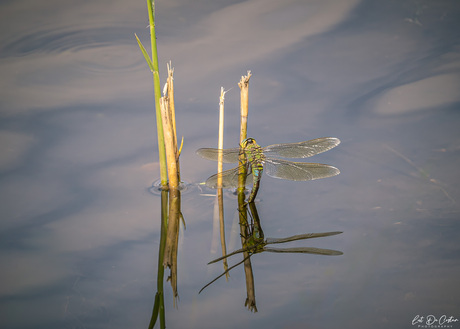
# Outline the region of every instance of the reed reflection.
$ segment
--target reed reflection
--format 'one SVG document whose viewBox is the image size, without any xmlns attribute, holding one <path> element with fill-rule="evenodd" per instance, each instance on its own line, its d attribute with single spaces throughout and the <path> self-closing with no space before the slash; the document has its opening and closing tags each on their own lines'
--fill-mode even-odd
<svg viewBox="0 0 460 329">
<path fill-rule="evenodd" d="M 165 268 L 169 268 L 170 272 L 167 281 L 170 281 L 171 286 L 173 293 L 173 305 L 175 308 L 178 296 L 178 266 L 177 257 L 179 233 L 180 223 L 182 222 L 185 228 L 185 222 L 181 212 L 181 194 L 180 189 L 172 189 L 166 190 L 164 188 L 161 192 L 161 231 L 159 249 L 157 276 L 157 291 L 155 295 L 154 304 L 149 328 L 153 328 L 159 318 L 161 328 L 165 328 L 164 282 L 164 274 Z"/>
<path fill-rule="evenodd" d="M 238 195 L 238 202 L 239 220 L 241 243 L 241 248 L 228 254 L 224 254 L 220 257 L 209 262 L 208 265 L 222 261 L 226 263 L 228 258 L 235 255 L 242 254 L 243 259 L 231 267 L 224 265 L 225 269 L 223 273 L 204 286 L 199 293 L 223 276 L 228 275 L 229 271 L 238 266 L 244 264 L 246 283 L 247 296 L 245 301 L 245 305 L 250 311 L 257 312 L 254 275 L 251 262 L 251 257 L 256 254 L 264 252 L 283 253 L 295 253 L 312 254 L 328 256 L 338 256 L 343 254 L 341 251 L 329 249 L 310 247 L 276 248 L 269 246 L 275 244 L 281 244 L 299 240 L 332 236 L 344 233 L 339 231 L 300 234 L 282 238 L 265 238 L 260 219 L 258 214 L 255 202 L 245 203 L 245 198 L 244 191 Z"/>
</svg>

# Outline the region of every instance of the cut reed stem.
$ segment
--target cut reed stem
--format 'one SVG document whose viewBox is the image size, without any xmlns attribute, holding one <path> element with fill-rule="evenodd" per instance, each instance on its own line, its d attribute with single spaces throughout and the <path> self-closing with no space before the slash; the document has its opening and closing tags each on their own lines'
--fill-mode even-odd
<svg viewBox="0 0 460 329">
<path fill-rule="evenodd" d="M 176 152 L 177 150 L 177 143 L 176 126 L 175 111 L 174 90 L 173 76 L 174 70 L 172 67 L 171 60 L 167 65 L 168 76 L 167 81 L 168 95 L 169 101 L 169 105 L 171 116 L 171 123 L 173 131 L 174 144 L 176 145 Z"/>
<path fill-rule="evenodd" d="M 222 188 L 217 188 L 217 199 L 219 212 L 220 234 L 222 253 L 223 257 L 227 254 L 226 247 L 225 233 L 224 218 L 223 193 Z M 223 149 L 224 127 L 224 108 L 225 92 L 223 87 L 221 87 L 221 91 L 219 105 L 219 130 L 218 145 L 218 149 Z M 217 172 L 220 173 L 223 171 L 223 154 L 219 152 L 218 159 L 218 168 Z M 226 280 L 228 281 L 229 274 L 228 273 L 228 265 L 226 257 L 223 261 L 224 272 L 225 271 Z M 222 186 L 222 177 L 218 176 L 217 182 L 218 186 Z"/>
<path fill-rule="evenodd" d="M 251 76 L 251 71 L 248 71 L 246 76 L 242 76 L 238 85 L 239 86 L 241 91 L 240 94 L 241 119 L 240 132 L 240 142 L 241 144 L 245 138 L 246 140 L 247 136 L 247 131 L 248 109 L 248 96 L 249 84 L 249 80 Z"/>
<path fill-rule="evenodd" d="M 224 108 L 225 92 L 223 87 L 221 87 L 221 91 L 219 105 L 219 122 L 218 149 L 223 149 L 224 127 Z M 222 172 L 223 168 L 223 154 L 219 152 L 218 157 L 218 173 Z M 221 186 L 222 177 L 218 175 L 217 180 L 217 186 Z"/>
<path fill-rule="evenodd" d="M 243 247 L 246 243 L 246 239 L 245 237 L 249 235 L 247 229 L 249 227 L 247 219 L 247 205 L 245 202 L 245 193 L 244 195 L 247 173 L 247 166 L 240 166 L 238 184 L 238 204 L 240 228 L 241 240 Z M 252 72 L 248 71 L 246 76 L 242 76 L 238 85 L 240 89 L 241 125 L 240 126 L 240 146 L 247 137 L 248 105 L 249 80 Z M 249 256 L 249 251 L 243 252 L 244 258 L 244 267 L 246 282 L 247 297 L 245 303 L 249 310 L 257 312 L 255 293 L 254 279 L 251 262 Z M 243 152 L 241 152 L 240 159 L 239 158 L 240 164 L 245 164 L 247 160 Z"/>
<path fill-rule="evenodd" d="M 174 88 L 174 79 L 173 77 L 174 69 L 172 66 L 170 61 L 167 65 L 168 74 L 167 83 L 167 94 L 169 102 L 169 112 L 170 116 L 173 142 L 174 149 L 176 160 L 176 170 L 177 178 L 180 184 L 180 175 L 179 154 L 180 152 L 177 145 L 176 123 L 175 114 Z M 182 143 L 181 146 L 182 148 Z"/>
<path fill-rule="evenodd" d="M 164 130 L 164 139 L 166 150 L 166 155 L 168 170 L 169 185 L 169 189 L 177 189 L 179 186 L 177 163 L 176 152 L 177 148 L 174 142 L 173 132 L 170 109 L 169 104 L 169 99 L 167 95 L 160 98 L 160 102 L 161 112 Z"/>
</svg>

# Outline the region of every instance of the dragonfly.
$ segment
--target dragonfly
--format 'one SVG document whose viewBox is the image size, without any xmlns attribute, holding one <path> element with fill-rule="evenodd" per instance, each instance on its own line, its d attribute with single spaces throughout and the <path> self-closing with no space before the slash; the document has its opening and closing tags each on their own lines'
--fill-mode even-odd
<svg viewBox="0 0 460 329">
<path fill-rule="evenodd" d="M 253 138 L 248 138 L 243 141 L 239 147 L 227 149 L 203 148 L 198 149 L 196 153 L 205 159 L 217 161 L 221 157 L 223 163 L 232 163 L 241 162 L 238 167 L 218 173 L 208 178 L 205 183 L 207 187 L 216 188 L 234 188 L 238 187 L 238 179 L 241 166 L 245 166 L 247 171 L 246 183 L 253 186 L 250 194 L 248 198 L 247 203 L 253 202 L 257 194 L 260 184 L 262 173 L 265 172 L 269 177 L 295 181 L 306 181 L 313 180 L 335 176 L 340 173 L 339 169 L 327 164 L 287 161 L 279 158 L 307 158 L 329 150 L 340 144 L 340 139 L 332 137 L 325 137 L 296 143 L 275 144 L 264 147 L 260 147 Z"/>
</svg>

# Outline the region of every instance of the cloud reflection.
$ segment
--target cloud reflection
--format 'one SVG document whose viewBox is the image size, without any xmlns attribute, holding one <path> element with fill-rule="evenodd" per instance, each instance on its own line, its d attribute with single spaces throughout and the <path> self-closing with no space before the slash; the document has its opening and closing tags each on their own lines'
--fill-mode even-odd
<svg viewBox="0 0 460 329">
<path fill-rule="evenodd" d="M 449 105 L 460 101 L 460 95 L 458 91 L 460 90 L 460 74 L 442 74 L 417 81 L 393 88 L 387 92 L 376 102 L 374 111 L 379 114 L 385 115 L 404 114 L 411 112 Z"/>
<path fill-rule="evenodd" d="M 133 12 L 142 13 L 146 10 L 138 7 L 120 8 L 121 1 L 105 6 L 99 1 L 72 9 L 72 16 L 68 7 L 56 4 L 53 11 L 58 20 L 51 31 L 47 26 L 37 25 L 32 34 L 27 30 L 22 30 L 22 34 L 7 37 L 7 43 L 0 46 L 9 52 L 17 50 L 22 58 L 4 58 L 0 63 L 2 74 L 0 96 L 4 105 L 0 112 L 10 115 L 34 109 L 46 110 L 52 108 L 85 103 L 103 103 L 116 99 L 131 99 L 151 93 L 151 81 L 148 76 L 148 70 L 135 43 L 134 32 L 143 33 L 147 18 Z M 345 19 L 359 0 L 297 1 L 280 2 L 276 1 L 252 0 L 223 7 L 203 17 L 199 16 L 186 30 L 177 35 L 159 35 L 160 54 L 165 56 L 161 63 L 171 59 L 180 70 L 180 75 L 194 79 L 194 89 L 189 83 L 187 94 L 192 95 L 197 93 L 198 81 L 205 83 L 218 70 L 241 69 L 246 70 L 247 65 L 280 51 L 284 51 L 308 37 L 326 32 Z M 139 26 L 138 32 L 133 28 L 116 29 L 104 28 L 112 24 L 123 11 L 123 17 L 120 21 Z M 113 14 L 112 19 L 99 21 L 91 20 L 90 12 L 107 11 L 105 18 Z M 19 6 L 12 5 L 3 8 L 9 13 L 20 12 Z M 163 14 L 167 15 L 171 8 L 166 6 Z M 79 27 L 85 23 L 84 31 Z M 162 3 L 158 5 L 161 14 Z M 184 41 L 183 32 L 188 36 Z"/>
<path fill-rule="evenodd" d="M 25 156 L 30 149 L 34 144 L 35 141 L 33 137 L 26 133 L 14 132 L 15 131 L 0 130 L 0 172 L 3 171 L 10 170 L 20 165 Z"/>
</svg>

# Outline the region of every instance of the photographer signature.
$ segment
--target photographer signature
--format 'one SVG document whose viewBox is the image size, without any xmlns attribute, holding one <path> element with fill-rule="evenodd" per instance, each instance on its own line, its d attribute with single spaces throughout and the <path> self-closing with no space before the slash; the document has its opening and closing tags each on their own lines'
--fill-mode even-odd
<svg viewBox="0 0 460 329">
<path fill-rule="evenodd" d="M 445 315 L 443 315 L 438 318 L 436 316 L 432 315 L 428 315 L 424 317 L 425 316 L 416 315 L 412 321 L 412 325 L 418 324 L 431 325 L 442 325 L 454 323 L 459 321 L 458 319 L 453 317 L 453 316 L 448 317 Z"/>
</svg>

